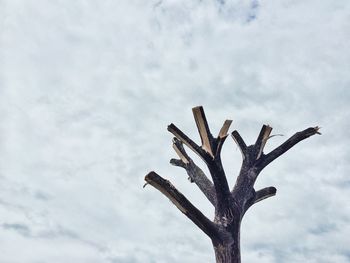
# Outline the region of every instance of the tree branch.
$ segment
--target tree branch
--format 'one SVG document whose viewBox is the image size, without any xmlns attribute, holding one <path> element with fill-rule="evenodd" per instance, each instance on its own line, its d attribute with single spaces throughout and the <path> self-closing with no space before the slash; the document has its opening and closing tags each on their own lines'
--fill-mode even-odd
<svg viewBox="0 0 350 263">
<path fill-rule="evenodd" d="M 295 145 L 301 141 L 307 138 L 316 134 L 321 134 L 319 131 L 320 128 L 318 126 L 314 127 L 311 127 L 302 131 L 296 133 L 281 145 L 266 155 L 262 155 L 262 156 L 259 160 L 256 166 L 258 169 L 260 171 L 270 163 L 283 154 L 293 147 Z"/>
<path fill-rule="evenodd" d="M 200 137 L 201 137 L 202 145 L 202 149 L 203 149 L 210 155 L 211 155 L 213 159 L 214 157 L 213 151 L 214 152 L 213 146 L 214 139 L 210 131 L 204 111 L 202 106 L 198 106 L 193 108 L 192 109 L 194 117 Z"/>
<path fill-rule="evenodd" d="M 164 179 L 153 171 L 146 175 L 145 180 L 146 182 L 154 187 L 165 195 L 169 200 L 173 202 L 178 209 L 183 213 L 194 223 L 205 233 L 212 239 L 219 239 L 220 237 L 217 228 L 213 222 L 211 221 L 196 208 L 189 200 L 172 185 L 169 181 Z"/>
<path fill-rule="evenodd" d="M 229 205 L 230 193 L 228 185 L 227 180 L 221 161 L 220 152 L 223 144 L 227 136 L 227 132 L 231 123 L 230 121 L 226 121 L 220 131 L 218 139 L 214 139 L 210 131 L 204 111 L 202 106 L 192 108 L 193 113 L 196 123 L 202 142 L 202 149 L 210 155 L 212 159 L 207 158 L 207 162 L 206 162 L 212 178 L 215 191 L 216 201 L 216 214 L 220 216 L 221 214 L 225 213 Z"/>
<path fill-rule="evenodd" d="M 228 136 L 228 131 L 230 126 L 232 122 L 232 120 L 225 120 L 225 121 L 220 131 L 216 140 L 216 147 L 215 156 L 217 156 L 221 154 L 221 150 L 224 143 Z"/>
<path fill-rule="evenodd" d="M 254 204 L 265 199 L 273 196 L 276 195 L 277 189 L 274 187 L 267 187 L 260 190 L 256 191 L 255 197 Z"/>
<path fill-rule="evenodd" d="M 172 165 L 182 167 L 185 169 L 188 175 L 191 182 L 194 182 L 203 193 L 206 197 L 213 205 L 215 208 L 216 204 L 216 196 L 214 187 L 213 183 L 209 180 L 203 171 L 202 171 L 191 159 L 189 163 L 182 166 L 182 164 L 179 165 L 178 161 L 182 162 L 181 160 L 171 159 L 170 162 Z"/>
<path fill-rule="evenodd" d="M 255 160 L 256 158 L 256 160 L 260 158 L 263 152 L 263 150 L 267 141 L 268 140 L 272 130 L 272 127 L 271 127 L 267 125 L 263 125 L 260 132 L 258 137 L 254 146 L 255 147 L 256 155 Z"/>
<path fill-rule="evenodd" d="M 241 136 L 237 130 L 234 130 L 231 134 L 232 137 L 236 143 L 240 150 L 242 154 L 242 158 L 245 159 L 247 154 L 247 146 Z"/>
<path fill-rule="evenodd" d="M 173 139 L 173 148 L 183 162 L 184 164 L 188 164 L 190 159 L 191 159 L 186 152 L 183 146 L 183 143 L 175 137 Z"/>
<path fill-rule="evenodd" d="M 202 158 L 205 163 L 208 163 L 212 158 L 210 155 L 194 142 L 186 135 L 179 129 L 173 124 L 170 124 L 167 129 L 170 132 L 177 138 L 186 145 L 199 156 Z"/>
<path fill-rule="evenodd" d="M 209 169 L 214 186 L 216 198 L 216 214 L 217 216 L 221 216 L 225 214 L 229 206 L 230 202 L 231 195 L 228 184 L 224 169 L 223 168 L 220 156 L 216 156 L 215 160 L 214 160 L 208 164 L 208 169 Z"/>
<path fill-rule="evenodd" d="M 203 171 L 199 168 L 187 154 L 183 146 L 182 142 L 175 138 L 173 140 L 173 147 L 178 154 L 182 160 L 172 159 L 169 162 L 173 165 L 181 167 L 185 169 L 189 177 L 190 181 L 195 183 L 204 194 L 211 203 L 215 206 L 216 204 L 216 197 L 215 190 L 213 184 L 207 177 Z"/>
</svg>

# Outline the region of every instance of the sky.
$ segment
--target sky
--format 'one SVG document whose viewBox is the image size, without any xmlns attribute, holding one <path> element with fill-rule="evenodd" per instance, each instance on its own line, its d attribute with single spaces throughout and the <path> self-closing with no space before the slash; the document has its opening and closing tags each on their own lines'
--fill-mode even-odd
<svg viewBox="0 0 350 263">
<path fill-rule="evenodd" d="M 264 152 L 272 150 L 293 134 L 308 127 L 320 126 L 322 134 L 305 140 L 269 165 L 261 174 L 256 184 L 256 189 L 275 185 L 278 194 L 253 206 L 244 217 L 241 232 L 242 263 L 311 263 L 350 263 L 350 179 L 349 175 L 350 83 L 350 2 L 345 0 L 285 0 L 275 1 L 253 0 L 149 0 L 98 1 L 94 0 L 0 0 L 0 263 L 177 263 L 214 262 L 214 253 L 210 240 L 165 197 L 151 186 L 143 187 L 145 174 L 153 170 L 169 180 L 209 218 L 213 218 L 213 208 L 194 184 L 190 183 L 184 170 L 170 165 L 169 160 L 177 156 L 171 146 L 172 136 L 166 130 L 167 124 L 174 123 L 199 144 L 199 137 L 191 111 L 192 107 L 203 105 L 213 134 L 217 134 L 225 118 L 234 120 L 230 131 L 237 129 L 248 143 L 253 143 L 263 123 L 274 127 L 273 134 L 284 134 L 270 139 Z M 241 166 L 241 154 L 230 137 L 222 150 L 223 163 L 231 188 Z M 205 169 L 201 160 L 191 155 L 199 166 Z"/>
</svg>

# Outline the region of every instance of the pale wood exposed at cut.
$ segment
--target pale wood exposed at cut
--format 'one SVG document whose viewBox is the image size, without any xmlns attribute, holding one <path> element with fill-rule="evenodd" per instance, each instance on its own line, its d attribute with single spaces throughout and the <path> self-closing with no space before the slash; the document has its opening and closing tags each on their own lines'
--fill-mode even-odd
<svg viewBox="0 0 350 263">
<path fill-rule="evenodd" d="M 228 131 L 232 123 L 232 120 L 225 120 L 225 121 L 221 129 L 220 130 L 218 137 L 221 138 L 223 138 L 227 136 L 228 135 Z"/>
<path fill-rule="evenodd" d="M 192 109 L 195 120 L 202 144 L 202 148 L 213 157 L 214 157 L 213 153 L 212 144 L 212 136 L 209 129 L 208 125 L 203 108 L 204 107 L 199 106 Z"/>
</svg>

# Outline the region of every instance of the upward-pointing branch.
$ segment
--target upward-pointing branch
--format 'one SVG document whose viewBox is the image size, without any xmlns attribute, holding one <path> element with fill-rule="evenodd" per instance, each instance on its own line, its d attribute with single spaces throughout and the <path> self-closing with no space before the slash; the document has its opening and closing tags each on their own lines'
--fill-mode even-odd
<svg viewBox="0 0 350 263">
<path fill-rule="evenodd" d="M 201 138 L 202 145 L 201 148 L 210 155 L 213 159 L 220 155 L 221 150 L 222 146 L 228 135 L 228 130 L 233 120 L 226 120 L 223 125 L 216 139 L 211 134 L 204 110 L 202 106 L 199 106 L 192 109 L 193 113 L 196 123 L 199 134 Z"/>
<path fill-rule="evenodd" d="M 221 151 L 223 144 L 228 136 L 228 132 L 229 128 L 232 123 L 232 120 L 225 120 L 225 121 L 220 131 L 216 140 L 216 147 L 215 154 L 213 155 L 217 156 L 221 154 Z"/>
<path fill-rule="evenodd" d="M 190 181 L 195 183 L 204 194 L 211 203 L 215 206 L 216 204 L 216 197 L 215 190 L 213 184 L 207 177 L 203 171 L 199 168 L 187 154 L 183 146 L 182 142 L 175 138 L 173 140 L 173 147 L 180 158 L 180 160 L 176 159 L 171 159 L 170 162 L 173 165 L 181 167 L 185 169 L 189 177 Z"/>
<path fill-rule="evenodd" d="M 234 130 L 231 135 L 232 135 L 232 137 L 236 143 L 240 150 L 242 154 L 242 158 L 245 159 L 247 154 L 247 146 L 243 139 L 237 130 Z"/>
<path fill-rule="evenodd" d="M 263 152 L 263 150 L 273 128 L 267 125 L 263 125 L 256 142 L 254 148 L 255 146 L 255 152 L 256 156 L 255 159 L 259 159 L 261 156 Z"/>
<path fill-rule="evenodd" d="M 213 149 L 214 151 L 213 147 L 214 139 L 210 131 L 206 118 L 202 105 L 197 107 L 194 107 L 192 110 L 199 134 L 201 138 L 202 144 L 202 148 L 213 158 L 214 158 Z"/>
</svg>

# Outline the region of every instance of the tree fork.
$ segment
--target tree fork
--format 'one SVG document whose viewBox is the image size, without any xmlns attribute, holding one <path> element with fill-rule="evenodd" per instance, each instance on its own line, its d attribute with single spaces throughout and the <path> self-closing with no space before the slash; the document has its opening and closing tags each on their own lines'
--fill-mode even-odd
<svg viewBox="0 0 350 263">
<path fill-rule="evenodd" d="M 270 135 L 273 127 L 263 125 L 254 145 L 247 146 L 238 131 L 234 130 L 231 135 L 242 153 L 243 162 L 238 176 L 232 191 L 230 191 L 224 169 L 221 162 L 221 151 L 223 144 L 228 136 L 228 130 L 233 120 L 226 120 L 216 138 L 211 134 L 203 107 L 199 106 L 192 109 L 194 117 L 201 140 L 201 147 L 173 124 L 168 125 L 168 131 L 174 135 L 173 144 L 174 149 L 180 159 L 170 159 L 171 164 L 185 169 L 191 182 L 195 183 L 215 208 L 215 215 L 212 221 L 204 215 L 182 194 L 168 181 L 154 172 L 147 174 L 145 178 L 146 184 L 150 184 L 164 194 L 183 213 L 207 235 L 212 241 L 217 263 L 241 263 L 240 246 L 240 229 L 241 221 L 246 211 L 253 205 L 276 194 L 276 188 L 272 186 L 255 191 L 254 187 L 255 181 L 262 170 L 269 164 L 301 141 L 316 134 L 320 134 L 319 127 L 312 127 L 296 133 L 278 147 L 267 154 L 264 153 L 264 148 L 267 142 L 274 135 Z M 200 157 L 208 167 L 212 181 L 210 181 L 203 171 L 193 161 L 184 149 L 184 144 Z"/>
</svg>

